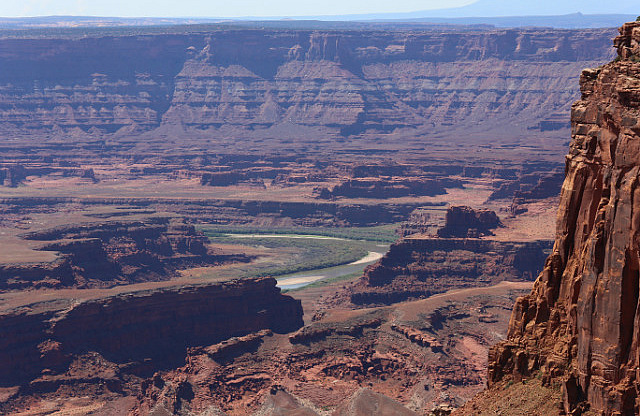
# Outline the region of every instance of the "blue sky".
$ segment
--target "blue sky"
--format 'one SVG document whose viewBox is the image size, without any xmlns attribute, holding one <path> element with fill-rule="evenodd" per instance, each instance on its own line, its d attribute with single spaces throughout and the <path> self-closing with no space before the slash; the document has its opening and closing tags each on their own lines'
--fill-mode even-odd
<svg viewBox="0 0 640 416">
<path fill-rule="evenodd" d="M 385 0 L 0 0 L 0 17 L 15 17 L 57 15 L 80 15 L 134 17 L 230 17 L 253 16 L 296 16 L 402 12 L 406 12 L 462 6 L 474 2 L 474 0 L 397 0 L 393 1 Z"/>
<path fill-rule="evenodd" d="M 427 15 L 434 17 L 549 15 L 554 15 L 581 12 L 586 14 L 613 13 L 640 14 L 640 0 L 617 0 L 613 2 L 606 2 L 602 0 L 421 0 L 224 0 L 0 0 L 0 16 L 11 17 L 60 15 L 91 16 L 136 17 L 217 17 L 320 16 L 362 14 L 401 13 L 430 10 Z M 436 9 L 450 9 L 441 11 Z"/>
</svg>

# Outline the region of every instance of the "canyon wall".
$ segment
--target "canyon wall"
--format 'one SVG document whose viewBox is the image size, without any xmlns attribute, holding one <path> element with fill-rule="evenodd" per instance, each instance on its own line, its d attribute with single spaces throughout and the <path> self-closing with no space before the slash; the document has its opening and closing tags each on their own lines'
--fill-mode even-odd
<svg viewBox="0 0 640 416">
<path fill-rule="evenodd" d="M 439 224 L 426 213 L 415 212 L 413 218 L 403 227 L 402 234 L 410 235 L 395 242 L 380 260 L 366 268 L 363 276 L 336 296 L 337 301 L 347 301 L 356 305 L 388 304 L 427 297 L 450 290 L 495 285 L 503 281 L 522 281 L 533 280 L 541 270 L 541 266 L 551 247 L 551 241 L 545 240 L 507 241 L 486 237 L 494 235 L 492 230 L 503 225 L 494 211 L 484 209 L 476 210 L 467 206 L 450 206 L 445 213 L 444 224 Z"/>
<path fill-rule="evenodd" d="M 281 126 L 267 135 L 301 137 L 335 135 L 340 136 L 388 133 L 407 128 L 429 133 L 440 128 L 502 124 L 502 129 L 524 128 L 537 132 L 567 127 L 557 115 L 565 113 L 576 96 L 574 78 L 579 69 L 611 58 L 610 29 L 579 30 L 525 29 L 510 30 L 386 31 L 236 30 L 216 28 L 209 31 L 188 31 L 172 34 L 126 33 L 119 35 L 64 35 L 51 30 L 51 35 L 0 36 L 0 124 L 3 134 L 38 134 L 67 141 L 78 135 L 98 137 L 117 132 L 122 136 L 133 136 L 153 129 L 174 135 L 201 133 L 258 137 L 260 130 Z"/>
<path fill-rule="evenodd" d="M 489 373 L 490 384 L 495 384 L 507 374 L 526 377 L 539 369 L 545 382 L 562 381 L 564 412 L 577 415 L 587 408 L 608 415 L 630 415 L 639 413 L 640 365 L 639 263 L 640 257 L 640 190 L 638 183 L 640 166 L 640 22 L 625 23 L 615 41 L 619 56 L 614 62 L 595 69 L 583 70 L 580 80 L 582 98 L 572 106 L 572 140 L 566 162 L 566 177 L 562 190 L 557 222 L 555 246 L 531 294 L 518 300 L 511 317 L 508 340 L 495 347 L 490 354 Z"/>
<path fill-rule="evenodd" d="M 9 290 L 33 288 L 92 287 L 102 287 L 146 281 L 166 280 L 175 275 L 177 269 L 198 266 L 250 261 L 245 255 L 225 255 L 212 252 L 207 248 L 208 239 L 191 225 L 186 224 L 180 220 L 157 216 L 136 220 L 107 221 L 63 226 L 22 234 L 23 239 L 43 242 L 36 250 L 54 252 L 58 258 L 54 262 L 32 263 L 0 263 L 0 290 Z"/>
<path fill-rule="evenodd" d="M 280 293 L 274 278 L 258 278 L 238 280 L 199 286 L 188 286 L 127 293 L 93 300 L 63 300 L 36 303 L 1 313 L 0 318 L 0 385 L 15 385 L 39 375 L 46 369 L 50 372 L 64 371 L 71 360 L 79 354 L 94 351 L 117 363 L 152 361 L 152 366 L 183 365 L 187 347 L 213 344 L 234 336 L 239 336 L 265 329 L 286 333 L 302 327 L 302 308 L 300 302 Z"/>
<path fill-rule="evenodd" d="M 550 241 L 506 242 L 474 238 L 453 238 L 409 237 L 394 243 L 382 259 L 365 269 L 364 276 L 345 290 L 351 302 L 358 305 L 377 304 L 386 304 L 413 299 L 424 298 L 453 289 L 494 285 L 504 280 L 517 281 L 532 280 L 539 272 L 545 256 L 545 251 L 550 248 Z"/>
<path fill-rule="evenodd" d="M 73 203 L 89 206 L 109 205 L 113 206 L 124 205 L 175 212 L 182 217 L 200 222 L 222 224 L 241 224 L 250 223 L 253 217 L 285 217 L 291 219 L 296 225 L 319 226 L 365 226 L 404 221 L 417 206 L 430 204 L 406 203 L 357 204 L 353 203 L 309 202 L 294 202 L 261 200 L 209 199 L 145 198 L 93 198 L 41 197 L 19 197 L 15 198 L 0 198 L 0 206 L 7 212 L 17 212 L 30 209 L 59 209 L 61 205 Z"/>
</svg>

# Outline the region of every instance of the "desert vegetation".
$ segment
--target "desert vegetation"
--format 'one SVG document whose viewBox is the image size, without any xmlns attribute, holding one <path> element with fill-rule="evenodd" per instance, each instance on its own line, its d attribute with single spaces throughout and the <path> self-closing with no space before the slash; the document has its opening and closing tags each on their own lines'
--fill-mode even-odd
<svg viewBox="0 0 640 416">
<path fill-rule="evenodd" d="M 241 238 L 227 235 L 209 237 L 211 242 L 219 244 L 228 244 L 261 248 L 267 248 L 270 252 L 280 253 L 272 256 L 280 259 L 281 265 L 266 266 L 262 265 L 254 270 L 246 273 L 244 277 L 271 276 L 280 276 L 305 271 L 332 267 L 356 261 L 366 256 L 368 252 L 366 248 L 369 244 L 359 241 L 316 238 L 297 238 L 283 234 L 282 238 L 275 238 L 256 236 L 245 237 Z"/>
<path fill-rule="evenodd" d="M 204 234 L 211 238 L 222 237 L 229 234 L 267 234 L 323 236 L 337 238 L 341 238 L 353 240 L 363 240 L 377 242 L 392 243 L 398 238 L 397 229 L 401 226 L 400 222 L 386 225 L 367 227 L 343 227 L 339 228 L 317 227 L 267 227 L 243 226 L 199 225 L 197 226 Z"/>
</svg>

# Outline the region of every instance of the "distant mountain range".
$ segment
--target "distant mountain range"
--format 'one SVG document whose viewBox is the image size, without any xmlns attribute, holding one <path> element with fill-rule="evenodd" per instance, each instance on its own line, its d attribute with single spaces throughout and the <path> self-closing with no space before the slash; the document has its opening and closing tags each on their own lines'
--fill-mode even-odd
<svg viewBox="0 0 640 416">
<path fill-rule="evenodd" d="M 640 3 L 636 0 L 618 0 L 614 2 L 604 2 L 600 0 L 547 0 L 525 1 L 501 0 L 479 0 L 467 6 L 419 12 L 425 17 L 496 17 L 519 16 L 542 16 L 563 15 L 575 13 L 594 14 L 640 14 Z"/>
<path fill-rule="evenodd" d="M 411 23 L 421 22 L 435 24 L 479 25 L 489 25 L 500 28 L 513 27 L 547 27 L 573 29 L 580 28 L 592 28 L 617 27 L 626 22 L 631 21 L 636 19 L 636 15 L 624 14 L 605 14 L 587 15 L 580 13 L 571 13 L 573 14 L 545 16 L 518 16 L 496 17 L 464 17 L 454 18 L 432 17 L 412 18 L 393 20 Z M 382 21 L 391 21 L 389 20 L 379 20 Z"/>
<path fill-rule="evenodd" d="M 195 18 L 129 18 L 107 17 L 63 16 L 33 17 L 29 18 L 0 18 L 0 29 L 14 29 L 90 27 L 145 26 L 162 26 L 204 24 L 238 24 L 244 26 L 290 27 L 345 27 L 347 22 L 360 22 L 356 27 L 361 28 L 363 23 L 377 24 L 384 23 L 392 23 L 452 25 L 488 25 L 496 27 L 527 27 L 582 28 L 616 27 L 627 21 L 634 20 L 640 13 L 640 5 L 637 0 L 620 0 L 605 4 L 600 0 L 541 0 L 522 2 L 514 2 L 510 0 L 479 0 L 467 6 L 407 13 L 307 16 L 290 18 L 285 16 L 281 17 Z"/>
<path fill-rule="evenodd" d="M 418 12 L 403 18 L 395 15 L 383 15 L 377 18 L 370 16 L 353 16 L 350 20 L 343 16 L 334 16 L 298 19 L 275 19 L 265 20 L 251 19 L 155 18 L 78 17 L 74 16 L 59 16 L 24 18 L 0 18 L 0 30 L 16 30 L 58 28 L 99 28 L 133 26 L 142 27 L 175 26 L 211 24 L 227 26 L 303 29 L 389 29 L 434 26 L 432 27 L 445 29 L 451 26 L 467 26 L 472 29 L 522 27 L 547 27 L 571 29 L 617 27 L 625 22 L 635 20 L 637 15 L 625 14 L 611 14 L 589 15 L 578 13 L 550 16 L 472 17 L 449 18 L 443 17 L 420 17 Z"/>
</svg>

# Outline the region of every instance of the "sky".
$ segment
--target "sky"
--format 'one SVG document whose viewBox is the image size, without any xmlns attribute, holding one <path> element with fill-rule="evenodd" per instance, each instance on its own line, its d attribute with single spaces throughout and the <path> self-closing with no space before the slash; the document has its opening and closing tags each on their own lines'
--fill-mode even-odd
<svg viewBox="0 0 640 416">
<path fill-rule="evenodd" d="M 0 0 L 0 17 L 20 17 L 57 15 L 131 17 L 218 17 L 273 16 L 304 16 L 354 14 L 385 13 L 390 12 L 397 13 L 456 7 L 474 3 L 474 0 L 396 0 L 392 2 L 388 0 Z"/>
</svg>

